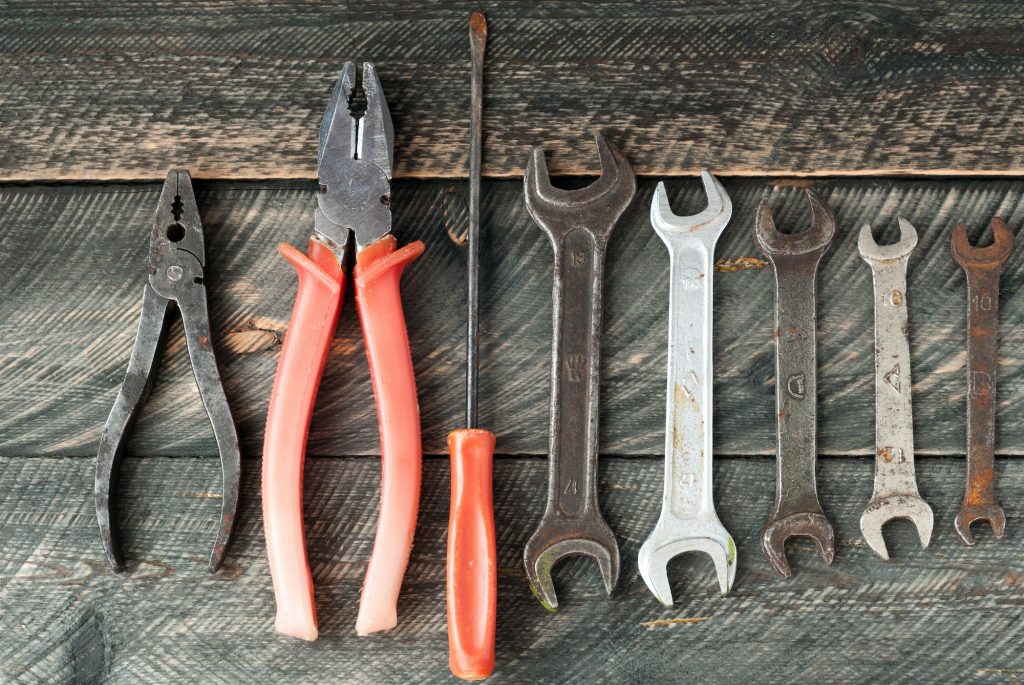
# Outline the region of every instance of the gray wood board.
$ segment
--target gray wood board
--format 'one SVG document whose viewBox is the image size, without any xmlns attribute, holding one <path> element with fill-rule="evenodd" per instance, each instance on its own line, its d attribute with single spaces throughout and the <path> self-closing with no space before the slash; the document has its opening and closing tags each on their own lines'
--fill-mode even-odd
<svg viewBox="0 0 1024 685">
<path fill-rule="evenodd" d="M 5 74 L 0 109 L 0 180 L 153 180 L 162 177 L 168 158 L 192 167 L 198 176 L 218 179 L 314 178 L 318 124 L 333 82 L 345 59 L 376 62 L 395 121 L 397 174 L 404 177 L 464 177 L 466 173 L 469 82 L 467 23 L 470 9 L 485 8 L 491 22 L 486 77 L 484 173 L 493 176 L 519 175 L 530 146 L 543 142 L 556 153 L 552 164 L 558 174 L 594 174 L 598 163 L 588 140 L 592 131 L 605 130 L 628 151 L 642 174 L 684 174 L 706 165 L 729 175 L 942 174 L 1024 173 L 1021 7 L 1011 0 L 968 3 L 895 0 L 843 3 L 702 0 L 698 2 L 358 2 L 193 3 L 186 9 L 175 1 L 60 2 L 37 0 L 7 5 L 0 28 L 0 73 Z"/>
<path fill-rule="evenodd" d="M 130 357 L 147 269 L 149 231 L 159 185 L 0 188 L 0 408 L 0 453 L 7 455 L 86 455 L 93 451 Z M 814 182 L 839 215 L 839 234 L 819 277 L 819 448 L 823 454 L 871 454 L 874 440 L 872 277 L 856 248 L 858 226 L 870 220 L 888 241 L 896 238 L 895 214 L 900 211 L 917 225 L 921 238 L 910 264 L 909 289 L 917 449 L 920 454 L 962 454 L 965 442 L 966 289 L 964 276 L 947 251 L 952 224 L 965 219 L 979 236 L 988 217 L 1001 214 L 1014 227 L 1024 224 L 1024 181 L 881 181 L 841 180 Z M 296 288 L 295 273 L 274 250 L 278 240 L 303 245 L 312 229 L 313 184 L 199 184 L 198 200 L 206 231 L 211 317 L 224 380 L 247 455 L 259 454 L 272 381 Z M 520 182 L 486 183 L 483 199 L 484 256 L 481 424 L 495 430 L 502 454 L 547 454 L 551 324 L 551 249 L 522 205 Z M 780 227 L 802 227 L 810 216 L 802 192 L 790 183 L 726 179 L 735 207 L 734 220 L 719 242 L 715 288 L 715 450 L 723 454 L 774 454 L 773 274 L 756 252 L 749 231 L 758 199 L 768 196 Z M 601 449 L 610 455 L 663 454 L 668 252 L 649 226 L 648 211 L 654 183 L 643 182 L 636 201 L 612 236 L 606 282 L 601 400 Z M 395 186 L 395 229 L 401 241 L 425 240 L 427 253 L 408 268 L 402 284 L 420 395 L 425 449 L 446 454 L 446 432 L 463 425 L 465 255 L 448 235 L 462 231 L 461 191 L 442 183 L 408 182 Z M 379 447 L 373 401 L 354 304 L 348 291 L 310 432 L 310 455 L 376 455 Z M 158 379 L 129 447 L 137 455 L 214 455 L 217 450 L 190 371 L 179 324 L 174 324 Z M 1005 267 L 1002 281 L 997 446 L 1001 454 L 1024 454 L 1024 434 L 1016 408 L 1024 399 L 1024 250 L 1019 249 Z M 697 212 L 705 202 L 699 181 L 689 179 L 668 184 L 677 213 Z"/>
<path fill-rule="evenodd" d="M 797 539 L 788 546 L 795 574 L 788 582 L 775 576 L 760 552 L 757 536 L 771 506 L 774 474 L 770 459 L 720 459 L 715 468 L 718 513 L 737 541 L 739 566 L 734 593 L 720 597 L 708 558 L 685 554 L 669 567 L 676 606 L 663 609 L 647 591 L 637 571 L 636 554 L 659 515 L 662 462 L 657 459 L 604 458 L 600 482 L 601 507 L 621 546 L 623 572 L 615 594 L 607 599 L 593 561 L 571 558 L 554 569 L 562 609 L 553 616 L 542 609 L 527 588 L 521 565 L 522 549 L 543 511 L 546 471 L 543 459 L 500 459 L 495 470 L 499 589 L 496 683 L 811 682 L 1020 682 L 1024 676 L 1024 564 L 1024 512 L 1019 494 L 1024 486 L 1024 461 L 998 460 L 999 490 L 1010 520 L 1005 538 L 998 542 L 980 529 L 976 548 L 965 548 L 953 537 L 952 520 L 963 494 L 963 462 L 939 457 L 919 464 L 920 490 L 936 511 L 933 545 L 921 551 L 911 525 L 899 521 L 885 530 L 893 561 L 878 560 L 859 537 L 858 518 L 871 492 L 872 465 L 868 459 L 825 459 L 818 463 L 823 506 L 837 528 L 837 554 L 832 568 L 826 568 L 809 542 Z M 122 511 L 129 570 L 124 576 L 109 573 L 97 538 L 92 499 L 91 459 L 0 459 L 0 621 L 5 637 L 0 646 L 0 680 L 12 683 L 96 682 L 313 683 L 435 683 L 448 679 L 444 587 L 449 485 L 447 459 L 426 459 L 418 532 L 399 605 L 399 626 L 389 635 L 360 639 L 353 633 L 358 597 L 376 526 L 379 466 L 373 458 L 308 460 L 304 508 L 322 637 L 312 645 L 281 637 L 273 629 L 274 607 L 259 511 L 259 462 L 249 462 L 236 540 L 219 575 L 207 575 L 206 560 L 218 517 L 218 469 L 214 459 L 128 459 L 123 470 Z"/>
</svg>

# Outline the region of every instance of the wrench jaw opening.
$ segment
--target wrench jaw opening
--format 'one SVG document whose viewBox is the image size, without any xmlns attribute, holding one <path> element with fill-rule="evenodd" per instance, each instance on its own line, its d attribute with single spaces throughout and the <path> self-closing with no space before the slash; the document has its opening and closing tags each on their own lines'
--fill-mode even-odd
<svg viewBox="0 0 1024 685">
<path fill-rule="evenodd" d="M 991 218 L 990 225 L 993 236 L 993 243 L 984 247 L 976 247 L 970 244 L 965 224 L 958 224 L 954 229 L 951 239 L 951 256 L 964 268 L 971 266 L 987 266 L 995 268 L 1001 267 L 1012 253 L 1014 246 L 1014 235 L 1007 223 L 999 218 Z"/>
<path fill-rule="evenodd" d="M 785 256 L 803 255 L 817 250 L 823 254 L 832 241 L 836 230 L 836 219 L 834 213 L 816 192 L 808 188 L 804 190 L 811 212 L 811 225 L 807 230 L 792 234 L 779 232 L 775 225 L 771 208 L 766 199 L 758 204 L 755 214 L 754 229 L 754 239 L 761 250 L 771 259 L 776 255 Z"/>
<path fill-rule="evenodd" d="M 873 498 L 862 513 L 860 524 L 862 534 L 869 547 L 883 560 L 890 560 L 882 532 L 883 525 L 891 521 L 900 519 L 910 521 L 916 529 L 923 550 L 929 546 L 934 524 L 934 517 L 932 509 L 918 494 L 897 494 Z"/>
<path fill-rule="evenodd" d="M 874 239 L 870 224 L 863 224 L 858 239 L 858 248 L 862 257 L 869 265 L 884 262 L 898 261 L 908 257 L 917 245 L 918 241 L 918 234 L 913 225 L 906 219 L 902 217 L 897 217 L 900 233 L 900 239 L 896 243 L 888 245 L 879 245 Z"/>
<path fill-rule="evenodd" d="M 591 530 L 583 530 L 584 525 L 575 520 L 570 525 L 560 524 L 556 518 L 553 526 L 546 517 L 527 543 L 524 553 L 525 570 L 531 590 L 547 611 L 556 612 L 559 606 L 551 574 L 555 565 L 564 558 L 571 556 L 589 556 L 598 563 L 606 593 L 610 595 L 618 581 L 620 566 L 619 549 L 613 533 L 602 519 L 585 525 Z"/>
<path fill-rule="evenodd" d="M 667 573 L 668 563 L 676 557 L 687 552 L 699 552 L 708 555 L 714 563 L 721 594 L 726 595 L 734 584 L 737 562 L 736 546 L 732 538 L 715 516 L 697 524 L 680 522 L 675 524 L 661 520 L 640 549 L 638 560 L 640 574 L 648 588 L 665 607 L 673 606 L 673 599 Z"/>
<path fill-rule="evenodd" d="M 678 216 L 672 211 L 664 182 L 659 182 L 651 205 L 650 216 L 652 226 L 665 243 L 670 244 L 675 238 L 693 234 L 697 234 L 705 238 L 713 245 L 728 223 L 732 214 L 732 202 L 719 180 L 706 170 L 701 170 L 701 176 L 708 203 L 707 207 L 700 213 L 690 216 Z"/>
<path fill-rule="evenodd" d="M 558 235 L 567 234 L 577 227 L 576 222 L 566 221 L 566 210 L 575 210 L 590 216 L 598 216 L 602 219 L 594 224 L 607 228 L 608 235 L 634 198 L 636 186 L 635 175 L 623 153 L 607 142 L 602 134 L 594 134 L 603 174 L 593 183 L 585 188 L 570 190 L 556 188 L 551 184 L 542 146 L 534 146 L 524 173 L 524 192 L 526 205 L 529 213 L 554 243 Z"/>
<path fill-rule="evenodd" d="M 986 521 L 990 524 L 994 536 L 997 540 L 1003 538 L 1006 522 L 1006 516 L 1001 506 L 992 502 L 991 504 L 963 505 L 955 518 L 955 532 L 962 543 L 967 546 L 973 546 L 975 542 L 971 528 L 972 524 L 978 521 Z"/>
<path fill-rule="evenodd" d="M 784 579 L 791 577 L 792 572 L 785 554 L 785 543 L 791 537 L 807 537 L 814 541 L 827 566 L 831 566 L 834 559 L 835 541 L 833 528 L 824 513 L 801 512 L 778 518 L 774 518 L 765 525 L 761 535 L 762 550 L 769 562 Z"/>
</svg>

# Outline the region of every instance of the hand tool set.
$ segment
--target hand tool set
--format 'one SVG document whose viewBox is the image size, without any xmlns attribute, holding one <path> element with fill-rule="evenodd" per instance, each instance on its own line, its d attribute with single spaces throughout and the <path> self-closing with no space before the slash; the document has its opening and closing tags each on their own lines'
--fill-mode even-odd
<svg viewBox="0 0 1024 685">
<path fill-rule="evenodd" d="M 270 398 L 262 463 L 263 521 L 280 633 L 311 641 L 318 637 L 313 581 L 307 557 L 302 504 L 305 449 L 313 408 L 341 309 L 349 240 L 355 240 L 354 290 L 374 392 L 381 443 L 381 499 L 375 545 L 367 567 L 355 629 L 360 636 L 396 626 L 397 603 L 415 532 L 422 463 L 418 399 L 399 283 L 403 270 L 425 250 L 420 240 L 399 249 L 391 231 L 391 183 L 394 160 L 392 119 L 374 65 L 347 62 L 334 86 L 319 131 L 317 207 L 307 253 L 282 243 L 278 251 L 297 271 L 297 293 Z M 553 249 L 551 392 L 546 509 L 522 554 L 529 587 L 547 610 L 559 608 L 551 570 L 565 556 L 580 555 L 595 558 L 609 595 L 619 579 L 620 557 L 616 538 L 600 512 L 598 498 L 599 403 L 603 268 L 609 237 L 636 194 L 635 175 L 624 154 L 599 134 L 595 137 L 603 174 L 588 187 L 569 191 L 552 186 L 542 146 L 533 148 L 523 176 L 525 206 Z M 670 560 L 684 552 L 701 551 L 713 560 L 722 594 L 732 589 L 737 569 L 737 547 L 715 511 L 712 478 L 712 338 L 714 251 L 732 216 L 732 202 L 718 178 L 701 171 L 708 207 L 692 217 L 673 214 L 664 184 L 659 182 L 650 209 L 650 224 L 669 250 L 668 335 L 664 478 L 660 518 L 638 553 L 638 571 L 652 594 L 667 607 L 673 602 L 667 571 Z M 114 571 L 124 571 L 113 496 L 127 437 L 150 388 L 172 311 L 179 309 L 196 383 L 211 422 L 222 463 L 223 485 L 220 523 L 208 569 L 220 568 L 234 527 L 241 475 L 240 445 L 214 357 L 206 295 L 204 236 L 188 171 L 173 168 L 165 180 L 154 217 L 139 328 L 124 380 L 99 441 L 95 486 L 96 511 L 105 555 Z M 807 189 L 812 225 L 797 233 L 778 232 L 766 200 L 756 208 L 752 239 L 774 268 L 775 287 L 776 492 L 774 506 L 761 532 L 762 552 L 779 575 L 791 576 L 784 543 L 791 537 L 810 537 L 828 565 L 835 555 L 835 532 L 818 499 L 816 483 L 816 284 L 818 268 L 837 233 L 837 219 L 822 197 Z M 451 494 L 447 557 L 447 616 L 450 670 L 461 679 L 484 679 L 494 671 L 497 600 L 497 558 L 492 486 L 495 434 L 478 427 L 480 336 L 480 178 L 482 151 L 483 65 L 488 25 L 481 13 L 473 13 L 469 30 L 472 68 L 470 117 L 466 427 L 450 432 Z M 889 559 L 881 528 L 894 518 L 912 521 L 924 548 L 930 543 L 935 515 L 918 490 L 915 474 L 907 271 L 918 234 L 909 221 L 899 216 L 900 241 L 878 246 L 868 224 L 860 229 L 858 248 L 874 279 L 875 460 L 873 493 L 859 521 L 864 540 L 880 558 Z M 993 245 L 973 248 L 961 223 L 951 235 L 950 255 L 967 273 L 967 485 L 954 530 L 964 544 L 973 545 L 971 523 L 988 520 L 996 539 L 1004 534 L 1006 517 L 996 498 L 994 470 L 999 271 L 1014 249 L 1014 235 L 1004 220 L 992 218 Z M 364 93 L 365 113 L 353 114 L 351 102 Z"/>
</svg>

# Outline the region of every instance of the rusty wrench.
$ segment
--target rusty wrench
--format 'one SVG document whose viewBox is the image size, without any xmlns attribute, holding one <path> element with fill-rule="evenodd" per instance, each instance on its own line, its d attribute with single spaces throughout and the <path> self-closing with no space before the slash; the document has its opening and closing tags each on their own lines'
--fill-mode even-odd
<svg viewBox="0 0 1024 685">
<path fill-rule="evenodd" d="M 994 218 L 990 222 L 994 243 L 984 248 L 973 247 L 969 242 L 964 224 L 956 225 L 951 237 L 951 254 L 965 271 L 967 280 L 969 337 L 968 344 L 967 457 L 967 481 L 964 501 L 955 519 L 955 531 L 964 545 L 974 545 L 971 524 L 976 520 L 988 520 L 997 539 L 1003 536 L 1006 520 L 1005 513 L 996 500 L 994 483 L 995 407 L 997 359 L 998 301 L 1000 270 L 1012 252 L 1015 239 L 1010 228 L 1002 219 Z"/>
<path fill-rule="evenodd" d="M 768 202 L 762 200 L 756 211 L 754 226 L 754 241 L 773 265 L 776 279 L 776 396 L 778 445 L 776 496 L 774 508 L 762 531 L 762 549 L 771 565 L 785 578 L 792 574 L 784 551 L 788 537 L 803 536 L 814 540 L 827 565 L 831 565 L 834 555 L 834 532 L 819 503 L 816 487 L 816 416 L 815 281 L 818 264 L 834 238 L 837 223 L 832 211 L 814 191 L 806 189 L 812 219 L 810 228 L 794 235 L 777 232 Z"/>
<path fill-rule="evenodd" d="M 652 226 L 669 249 L 670 260 L 668 371 L 663 504 L 656 527 L 641 547 L 638 560 L 640 573 L 651 592 L 666 606 L 674 604 L 666 571 L 669 560 L 688 551 L 704 552 L 714 561 L 722 594 L 729 592 L 736 574 L 736 544 L 718 518 L 713 502 L 712 445 L 712 286 L 715 244 L 733 214 L 730 198 L 718 180 L 706 170 L 700 173 L 708 201 L 707 209 L 694 216 L 676 216 L 671 209 L 664 184 L 658 183 L 650 214 Z"/>
<path fill-rule="evenodd" d="M 908 324 L 906 275 L 909 256 L 917 244 L 917 232 L 907 219 L 898 216 L 901 240 L 891 245 L 879 246 L 873 238 L 870 225 L 864 225 L 859 235 L 858 248 L 863 259 L 871 267 L 873 276 L 875 347 L 876 456 L 873 494 L 861 517 L 860 526 L 865 540 L 878 557 L 889 559 L 881 527 L 892 519 L 907 519 L 915 525 L 923 549 L 929 545 L 934 519 L 932 509 L 919 494 L 915 476 L 913 436 L 911 371 Z"/>
<path fill-rule="evenodd" d="M 613 228 L 633 198 L 636 186 L 634 174 L 623 154 L 597 135 L 596 139 L 603 175 L 594 184 L 579 190 L 555 189 L 550 183 L 542 147 L 534 148 L 524 176 L 525 203 L 530 214 L 550 239 L 554 253 L 552 381 L 549 447 L 549 478 L 546 509 L 540 523 L 524 549 L 525 570 L 532 590 L 544 607 L 553 612 L 559 606 L 550 573 L 559 559 L 571 555 L 591 556 L 597 560 L 607 592 L 611 593 L 619 574 L 619 553 L 616 539 L 600 513 L 597 500 L 599 357 L 601 330 L 602 273 L 607 242 Z"/>
</svg>

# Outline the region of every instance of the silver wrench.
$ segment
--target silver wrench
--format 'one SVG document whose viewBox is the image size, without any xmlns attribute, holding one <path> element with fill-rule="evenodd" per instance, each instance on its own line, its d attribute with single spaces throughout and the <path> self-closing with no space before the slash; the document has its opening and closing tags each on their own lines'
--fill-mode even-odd
<svg viewBox="0 0 1024 685">
<path fill-rule="evenodd" d="M 542 147 L 535 147 L 524 174 L 525 202 L 530 215 L 550 239 L 554 253 L 552 387 L 547 504 L 540 523 L 524 549 L 524 565 L 531 589 L 545 608 L 553 612 L 559 606 L 550 571 L 563 556 L 585 555 L 596 559 L 609 595 L 618 580 L 620 560 L 617 540 L 600 513 L 597 492 L 598 468 L 598 413 L 603 265 L 609 235 L 635 194 L 635 177 L 625 157 L 599 134 L 596 139 L 603 175 L 588 187 L 576 190 L 556 189 L 550 183 Z"/>
<path fill-rule="evenodd" d="M 898 216 L 900 239 L 896 244 L 879 246 L 873 238 L 870 225 L 864 225 L 860 231 L 858 246 L 861 256 L 872 269 L 874 294 L 876 454 L 873 495 L 860 519 L 860 526 L 865 540 L 874 552 L 885 561 L 889 558 L 882 532 L 882 526 L 893 519 L 907 519 L 915 525 L 922 547 L 928 548 L 933 528 L 934 516 L 931 508 L 920 496 L 915 478 L 912 412 L 911 371 L 908 326 L 906 274 L 909 257 L 917 243 L 917 232 L 907 219 Z"/>
<path fill-rule="evenodd" d="M 735 543 L 718 518 L 713 501 L 712 446 L 712 285 L 715 243 L 731 218 L 732 204 L 723 186 L 705 169 L 700 174 L 708 200 L 708 207 L 698 215 L 681 217 L 673 214 L 663 182 L 658 184 L 650 212 L 652 226 L 668 248 L 670 256 L 668 376 L 663 502 L 659 521 L 639 551 L 638 565 L 642 577 L 653 595 L 666 607 L 674 604 L 666 568 L 670 559 L 689 551 L 705 552 L 714 561 L 722 594 L 729 592 L 735 577 L 737 557 Z"/>
</svg>

